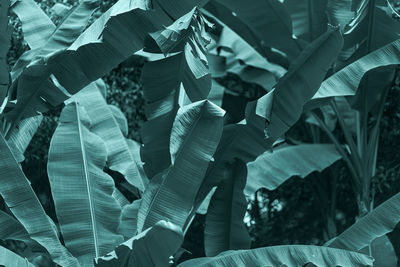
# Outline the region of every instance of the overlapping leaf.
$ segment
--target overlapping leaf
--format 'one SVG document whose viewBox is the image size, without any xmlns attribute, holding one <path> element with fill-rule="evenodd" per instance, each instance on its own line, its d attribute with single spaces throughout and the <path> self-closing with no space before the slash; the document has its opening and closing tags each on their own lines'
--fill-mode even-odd
<svg viewBox="0 0 400 267">
<path fill-rule="evenodd" d="M 270 152 L 271 151 L 266 151 L 253 162 L 248 164 L 248 175 L 245 193 L 248 195 L 254 194 L 259 188 L 266 188 L 270 190 L 274 190 L 292 176 L 299 176 L 303 178 L 314 171 L 322 171 L 341 158 L 334 145 L 328 144 L 302 144 L 300 145 L 279 147 Z"/>
<path fill-rule="evenodd" d="M 215 267 L 230 266 L 304 266 L 309 263 L 318 266 L 350 266 L 359 267 L 372 266 L 374 259 L 364 254 L 343 250 L 315 246 L 294 245 L 290 246 L 279 246 L 267 247 L 249 250 L 229 251 L 222 253 L 216 257 L 204 258 L 199 258 L 183 262 L 178 267 L 199 266 Z"/>
<path fill-rule="evenodd" d="M 371 243 L 375 239 L 393 231 L 394 227 L 400 222 L 400 193 L 398 193 L 377 207 L 359 220 L 347 229 L 328 244 L 329 247 L 348 249 L 356 251 L 360 250 Z"/>
<path fill-rule="evenodd" d="M 211 160 L 221 136 L 224 111 L 217 106 L 208 101 L 200 101 L 180 108 L 177 115 L 172 128 L 170 143 L 171 163 L 171 167 L 162 174 L 160 184 L 148 188 L 148 190 L 153 190 L 154 193 L 144 194 L 139 211 L 138 224 L 138 228 L 139 232 L 150 227 L 160 220 L 167 219 L 182 228 L 184 225 L 192 208 L 196 194 L 202 182 L 209 163 Z"/>
<path fill-rule="evenodd" d="M 247 208 L 247 202 L 243 192 L 246 181 L 247 172 L 245 164 L 241 161 L 236 161 L 232 164 L 227 164 L 225 171 L 225 175 L 214 194 L 211 200 L 206 217 L 204 235 L 205 252 L 207 256 L 215 256 L 224 251 L 228 250 L 249 249 L 251 242 L 248 231 L 243 222 L 243 218 Z"/>
<path fill-rule="evenodd" d="M 76 102 L 72 102 L 63 109 L 60 119 L 60 123 L 52 138 L 49 151 L 48 170 L 49 178 L 57 216 L 66 246 L 82 265 L 89 265 L 94 258 L 105 254 L 124 239 L 117 234 L 117 230 L 121 208 L 118 203 L 112 196 L 115 189 L 113 179 L 103 171 L 107 157 L 106 147 L 101 138 L 89 130 L 90 122 L 88 116 Z"/>
<path fill-rule="evenodd" d="M 116 247 L 115 250 L 100 258 L 96 258 L 95 266 L 102 267 L 127 266 L 170 266 L 169 261 L 169 257 L 177 251 L 183 241 L 183 235 L 180 229 L 172 223 L 164 221 L 159 221 L 153 226 Z"/>
<path fill-rule="evenodd" d="M 262 1 L 254 0 L 250 1 L 232 0 L 214 0 L 228 9 L 232 12 L 230 16 L 221 16 L 217 17 L 251 44 L 253 43 L 247 40 L 247 34 L 243 35 L 242 34 L 241 30 L 236 28 L 238 24 L 232 17 L 236 17 L 245 24 L 256 37 L 258 39 L 258 43 L 263 43 L 268 46 L 273 47 L 282 51 L 287 54 L 289 58 L 295 59 L 302 49 L 302 47 L 296 40 L 292 38 L 292 27 L 290 15 L 283 3 L 273 0 L 266 0 Z M 268 24 L 268 28 L 264 26 Z"/>
<path fill-rule="evenodd" d="M 246 118 L 247 122 L 261 128 L 264 126 L 260 118 L 263 118 L 266 122 L 265 131 L 266 137 L 275 140 L 283 134 L 299 119 L 302 112 L 303 106 L 317 91 L 327 72 L 336 58 L 343 44 L 343 40 L 338 28 L 330 27 L 327 32 L 319 37 L 306 48 L 291 66 L 286 75 L 281 79 L 273 90 L 261 98 L 256 101 L 249 103 Z M 254 116 L 253 112 L 257 113 Z"/>
<path fill-rule="evenodd" d="M 25 267 L 33 267 L 35 266 L 28 262 L 28 260 L 23 258 L 17 254 L 16 254 L 10 250 L 9 250 L 2 246 L 0 246 L 0 265 L 2 266 L 6 266 Z"/>
<path fill-rule="evenodd" d="M 50 254 L 55 262 L 61 265 L 72 266 L 78 266 L 77 260 L 63 247 L 58 238 L 58 234 L 54 228 L 52 223 L 40 203 L 17 161 L 16 161 L 3 136 L 0 136 L 0 193 L 8 207 L 14 215 L 24 227 L 32 239 L 36 241 L 45 248 Z"/>
<path fill-rule="evenodd" d="M 91 122 L 91 131 L 103 139 L 107 149 L 107 164 L 109 168 L 122 174 L 128 182 L 142 191 L 144 191 L 145 184 L 147 183 L 147 178 L 140 173 L 137 160 L 130 149 L 129 144 L 122 131 L 128 131 L 124 128 L 126 123 L 126 119 L 122 117 L 122 129 L 118 126 L 120 125 L 114 115 L 115 114 L 107 103 L 101 92 L 106 86 L 103 80 L 98 80 L 90 84 L 83 89 L 77 94 L 72 97 L 72 100 L 78 101 L 86 110 Z"/>
</svg>

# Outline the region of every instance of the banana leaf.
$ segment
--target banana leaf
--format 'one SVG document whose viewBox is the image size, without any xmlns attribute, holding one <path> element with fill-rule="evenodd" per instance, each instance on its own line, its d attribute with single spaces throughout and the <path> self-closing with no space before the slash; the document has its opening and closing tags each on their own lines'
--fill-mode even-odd
<svg viewBox="0 0 400 267">
<path fill-rule="evenodd" d="M 324 99 L 339 96 L 354 96 L 356 93 L 362 78 L 369 71 L 381 67 L 389 66 L 399 64 L 400 60 L 400 40 L 397 40 L 389 44 L 372 52 L 337 72 L 323 82 L 318 90 L 312 98 L 306 105 L 306 109 L 314 108 L 324 103 Z"/>
<path fill-rule="evenodd" d="M 36 49 L 41 47 L 44 45 L 56 28 L 56 27 L 50 19 L 38 5 L 35 1 L 31 0 L 13 0 L 11 6 L 11 11 L 17 15 L 21 22 L 22 26 L 22 30 L 24 34 L 24 39 L 28 44 L 31 49 Z"/>
<path fill-rule="evenodd" d="M 366 247 L 359 251 L 362 253 L 367 254 L 371 251 L 373 255 L 371 255 L 374 259 L 374 267 L 399 266 L 398 265 L 398 260 L 395 249 L 394 248 L 389 238 L 385 235 L 384 235 L 372 241 L 371 245 Z"/>
<path fill-rule="evenodd" d="M 313 171 L 321 171 L 328 167 L 341 158 L 334 145 L 328 144 L 300 144 L 302 145 L 278 147 L 272 151 L 267 151 L 258 157 L 255 161 L 248 164 L 248 172 L 247 183 L 245 188 L 245 192 L 247 195 L 251 195 L 261 188 L 266 188 L 269 190 L 274 190 L 288 179 L 294 176 L 298 176 L 304 178 Z"/>
<path fill-rule="evenodd" d="M 34 265 L 28 262 L 28 260 L 23 258 L 17 254 L 16 254 L 10 250 L 9 250 L 2 246 L 0 246 L 0 265 L 3 266 L 23 267 L 34 267 Z"/>
<path fill-rule="evenodd" d="M 194 101 L 207 98 L 211 87 L 211 78 L 206 63 L 201 59 L 205 58 L 204 46 L 195 46 L 200 48 L 196 54 L 192 54 L 192 42 L 185 42 L 177 37 L 176 42 L 178 46 L 182 41 L 184 46 L 180 48 L 184 51 L 175 55 L 159 60 L 146 63 L 142 71 L 141 80 L 143 88 L 144 97 L 147 103 L 145 108 L 147 120 L 142 129 L 142 133 L 144 146 L 141 150 L 141 154 L 142 158 L 145 163 L 144 167 L 147 174 L 150 178 L 170 165 L 169 145 L 172 126 L 177 111 L 179 107 L 180 88 L 182 84 L 189 98 Z M 204 32 L 204 26 L 195 25 L 191 26 L 190 25 L 182 29 L 193 27 L 192 32 L 187 29 L 187 32 L 199 39 L 206 37 L 195 32 Z M 194 10 L 186 16 L 186 23 L 191 24 L 195 16 L 194 12 L 198 11 Z M 161 38 L 162 32 L 152 36 L 155 38 Z"/>
<path fill-rule="evenodd" d="M 330 0 L 287 0 L 283 2 L 287 8 L 290 14 L 292 22 L 293 28 L 293 34 L 299 38 L 306 41 L 312 41 L 317 38 L 326 31 L 327 27 L 327 5 Z M 339 25 L 334 23 L 330 23 L 333 25 Z"/>
<path fill-rule="evenodd" d="M 371 243 L 375 239 L 391 232 L 400 221 L 400 193 L 398 193 L 374 209 L 340 234 L 327 244 L 330 247 L 341 248 L 356 251 L 360 250 Z"/>
<path fill-rule="evenodd" d="M 122 236 L 117 234 L 117 230 L 121 208 L 112 195 L 115 188 L 113 178 L 103 171 L 107 157 L 106 146 L 100 137 L 90 131 L 90 120 L 84 109 L 77 102 L 72 102 L 63 109 L 60 118 L 60 122 L 53 136 L 50 144 L 48 164 L 48 173 L 57 216 L 66 246 L 83 266 L 90 264 L 95 257 L 102 256 L 123 240 Z"/>
<path fill-rule="evenodd" d="M 34 192 L 28 180 L 25 176 L 20 166 L 13 156 L 4 138 L 0 133 L 0 193 L 12 213 L 24 227 L 29 234 L 30 237 L 46 249 L 52 257 L 53 261 L 59 265 L 72 266 L 79 266 L 78 262 L 59 241 L 57 231 L 53 227 L 54 224 L 46 214 Z"/>
<path fill-rule="evenodd" d="M 282 51 L 291 59 L 293 59 L 297 57 L 302 49 L 302 45 L 297 40 L 292 37 L 293 33 L 291 19 L 288 11 L 282 2 L 271 0 L 265 0 L 261 1 L 255 0 L 245 2 L 240 0 L 213 0 L 227 8 L 232 12 L 234 17 L 236 17 L 246 25 L 259 41 L 258 42 Z M 229 17 L 222 16 L 218 18 L 247 41 L 246 36 L 242 36 L 240 32 L 236 28 L 237 23 Z"/>
<path fill-rule="evenodd" d="M 170 266 L 169 261 L 170 256 L 174 254 L 180 247 L 183 241 L 183 235 L 180 229 L 172 223 L 164 221 L 159 221 L 153 226 L 116 247 L 115 250 L 100 258 L 95 259 L 95 266 L 100 267 L 131 266 L 156 266 L 165 267 Z"/>
<path fill-rule="evenodd" d="M 311 263 L 317 266 L 351 266 L 358 267 L 372 266 L 374 259 L 366 255 L 350 251 L 316 246 L 294 245 L 288 246 L 277 246 L 267 247 L 249 250 L 227 251 L 215 257 L 203 258 L 199 258 L 186 261 L 178 265 L 178 267 L 198 266 L 199 267 L 205 266 L 210 267 L 216 266 L 220 267 L 227 266 L 304 266 L 309 263 Z"/>
<path fill-rule="evenodd" d="M 196 194 L 204 178 L 205 173 L 221 137 L 224 111 L 217 106 L 206 100 L 181 107 L 178 112 L 172 128 L 170 143 L 171 165 L 165 172 L 160 174 L 160 185 L 153 184 L 153 179 L 143 196 L 138 217 L 138 231 L 140 232 L 152 226 L 160 220 L 167 219 L 179 227 L 183 227 L 193 207 Z M 145 193 L 150 190 L 155 191 L 149 194 Z"/>
<path fill-rule="evenodd" d="M 248 104 L 246 118 L 247 122 L 256 125 L 256 127 L 263 127 L 266 121 L 265 132 L 266 137 L 275 140 L 283 134 L 299 119 L 302 112 L 303 106 L 315 93 L 319 87 L 331 65 L 336 58 L 343 44 L 343 40 L 338 28 L 329 27 L 328 31 L 313 42 L 307 47 L 290 67 L 287 74 L 280 80 L 273 90 L 261 98 Z"/>
<path fill-rule="evenodd" d="M 149 12 L 142 1 L 135 1 L 133 5 L 130 1 L 119 1 L 99 18 L 75 40 L 75 42 L 66 49 L 55 53 L 45 58 L 36 61 L 24 70 L 20 76 L 15 82 L 17 86 L 17 105 L 6 114 L 7 120 L 12 122 L 12 127 L 22 118 L 35 115 L 61 103 L 67 99 L 70 94 L 74 94 L 91 82 L 99 78 L 121 62 L 143 47 L 144 38 L 150 32 L 154 32 L 162 23 L 170 21 L 161 10 L 157 9 L 153 12 Z M 62 87 L 54 85 L 49 78 L 52 73 Z"/>
<path fill-rule="evenodd" d="M 122 174 L 128 182 L 139 189 L 140 191 L 144 191 L 145 184 L 147 183 L 147 178 L 140 174 L 138 165 L 140 164 L 135 158 L 131 151 L 127 140 L 121 130 L 120 125 L 114 115 L 115 114 L 107 103 L 100 91 L 107 85 L 100 79 L 85 87 L 78 93 L 71 98 L 71 101 L 77 101 L 85 108 L 91 123 L 91 131 L 103 140 L 107 149 L 107 164 L 109 168 Z M 126 121 L 121 123 L 125 126 Z"/>
<path fill-rule="evenodd" d="M 245 163 L 238 160 L 231 164 L 227 164 L 226 168 L 224 172 L 225 175 L 214 194 L 209 205 L 205 221 L 204 238 L 205 250 L 207 257 L 215 256 L 224 251 L 228 250 L 249 249 L 251 244 L 251 240 L 247 229 L 243 222 L 243 218 L 247 209 L 247 202 L 243 192 L 246 181 L 247 172 Z"/>
</svg>

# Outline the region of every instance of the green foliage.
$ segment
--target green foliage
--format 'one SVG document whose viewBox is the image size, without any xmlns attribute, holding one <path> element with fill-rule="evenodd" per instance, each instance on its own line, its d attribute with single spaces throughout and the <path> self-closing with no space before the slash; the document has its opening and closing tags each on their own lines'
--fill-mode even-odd
<svg viewBox="0 0 400 267">
<path fill-rule="evenodd" d="M 0 220 L 5 228 L 0 228 L 0 239 L 25 245 L 18 255 L 0 246 L 1 260 L 48 266 L 178 266 L 286 265 L 349 266 L 371 266 L 375 257 L 377 266 L 397 262 L 392 243 L 385 236 L 393 231 L 400 220 L 399 194 L 393 178 L 398 172 L 397 156 L 388 161 L 380 151 L 382 134 L 398 137 L 396 130 L 386 131 L 398 118 L 387 113 L 398 108 L 387 105 L 397 93 L 396 67 L 398 63 L 400 22 L 392 18 L 396 11 L 389 1 L 365 1 L 191 0 L 85 1 L 73 2 L 2 0 L 0 16 L 0 188 L 1 201 Z M 193 238 L 203 247 L 188 257 L 185 248 L 193 249 Z M 12 48 L 6 59 L 11 26 L 16 27 L 11 39 Z M 253 234 L 253 246 L 281 245 L 251 249 L 249 233 Z M 287 229 L 302 229 L 293 235 Z M 294 176 L 305 178 L 301 181 L 289 179 Z M 385 163 L 393 169 L 382 170 Z M 13 12 L 8 23 L 7 11 Z M 246 198 L 251 204 L 248 213 Z M 302 242 L 310 245 L 289 245 Z"/>
</svg>

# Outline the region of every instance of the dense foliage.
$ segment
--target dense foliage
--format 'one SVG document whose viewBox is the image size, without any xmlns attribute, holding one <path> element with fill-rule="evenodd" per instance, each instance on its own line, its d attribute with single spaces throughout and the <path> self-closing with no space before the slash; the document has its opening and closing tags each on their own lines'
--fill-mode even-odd
<svg viewBox="0 0 400 267">
<path fill-rule="evenodd" d="M 188 265 L 202 266 L 265 265 L 370 266 L 395 266 L 400 253 L 399 208 L 400 197 L 398 141 L 400 125 L 398 64 L 400 59 L 398 5 L 395 1 L 365 0 L 282 1 L 272 0 L 244 2 L 239 0 L 147 1 L 66 1 L 0 0 L 0 110 L 2 126 L 0 145 L 0 193 L 2 197 L 0 265 L 11 266 L 26 259 L 35 266 L 149 266 Z"/>
</svg>

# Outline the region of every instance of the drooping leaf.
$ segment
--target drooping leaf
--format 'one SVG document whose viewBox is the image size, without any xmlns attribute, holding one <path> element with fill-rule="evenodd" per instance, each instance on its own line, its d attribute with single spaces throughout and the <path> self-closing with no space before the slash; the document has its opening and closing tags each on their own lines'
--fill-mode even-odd
<svg viewBox="0 0 400 267">
<path fill-rule="evenodd" d="M 156 266 L 165 267 L 170 266 L 169 261 L 169 257 L 177 251 L 183 241 L 183 235 L 180 229 L 172 223 L 164 221 L 159 221 L 153 226 L 116 247 L 115 250 L 102 257 L 95 260 L 95 266 L 102 267 L 127 266 Z"/>
<path fill-rule="evenodd" d="M 32 239 L 36 241 L 45 248 L 50 254 L 54 262 L 61 265 L 72 266 L 78 266 L 78 262 L 67 250 L 60 242 L 56 230 L 40 203 L 17 161 L 16 161 L 3 136 L 1 134 L 0 141 L 0 193 L 9 208 L 13 214 L 24 227 Z"/>
<path fill-rule="evenodd" d="M 171 167 L 162 174 L 160 186 L 156 187 L 154 194 L 144 195 L 140 206 L 138 220 L 138 228 L 139 232 L 150 227 L 160 220 L 167 219 L 182 228 L 187 220 L 189 214 L 193 207 L 195 196 L 203 180 L 208 165 L 211 160 L 221 136 L 224 111 L 217 106 L 206 100 L 187 105 L 179 109 L 172 128 L 170 143 L 171 163 Z"/>
<path fill-rule="evenodd" d="M 6 113 L 7 120 L 14 124 L 22 118 L 35 115 L 61 103 L 70 96 L 60 86 L 56 87 L 49 79 L 51 73 L 61 86 L 67 90 L 70 94 L 74 94 L 91 82 L 99 78 L 132 54 L 142 48 L 145 36 L 149 33 L 157 30 L 157 25 L 169 20 L 161 10 L 149 11 L 144 9 L 143 1 L 136 1 L 132 4 L 128 1 L 119 1 L 99 18 L 77 38 L 75 42 L 66 49 L 53 54 L 48 58 L 39 60 L 25 69 L 17 81 L 17 102 L 16 107 Z"/>
<path fill-rule="evenodd" d="M 25 41 L 27 42 L 31 49 L 36 49 L 41 47 L 44 45 L 56 28 L 56 27 L 50 19 L 38 5 L 34 0 L 17 0 L 13 2 L 11 7 L 11 11 L 17 15 L 21 22 Z"/>
<path fill-rule="evenodd" d="M 136 235 L 137 231 L 137 222 L 138 212 L 141 201 L 141 199 L 138 199 L 127 205 L 123 207 L 120 218 L 120 220 L 118 228 L 118 233 L 122 234 L 125 238 L 129 238 Z"/>
<path fill-rule="evenodd" d="M 231 164 L 227 164 L 224 174 L 227 175 L 222 180 L 214 194 L 211 200 L 206 217 L 204 235 L 205 251 L 207 256 L 215 256 L 224 251 L 229 250 L 250 249 L 251 240 L 248 231 L 244 224 L 243 220 L 247 207 L 247 202 L 243 192 L 246 181 L 247 172 L 245 163 L 238 160 Z"/>
<path fill-rule="evenodd" d="M 176 112 L 179 107 L 179 98 L 183 97 L 185 92 L 180 92 L 182 85 L 187 95 L 191 101 L 195 101 L 206 99 L 211 88 L 211 78 L 208 71 L 207 62 L 205 54 L 205 46 L 209 37 L 205 32 L 205 21 L 197 9 L 193 10 L 174 23 L 166 29 L 152 34 L 152 36 L 161 50 L 166 54 L 169 50 L 180 51 L 178 54 L 159 60 L 148 62 L 144 67 L 142 71 L 141 82 L 143 85 L 144 97 L 147 103 L 145 108 L 147 120 L 142 129 L 142 133 L 144 146 L 141 150 L 141 155 L 145 163 L 144 167 L 148 176 L 152 177 L 159 172 L 165 169 L 170 165 L 169 144 L 171 131 Z"/>
<path fill-rule="evenodd" d="M 89 130 L 90 120 L 82 107 L 75 102 L 71 102 L 63 110 L 60 117 L 60 122 L 53 136 L 50 144 L 48 166 L 48 173 L 57 216 L 66 246 L 82 265 L 87 265 L 91 263 L 94 257 L 98 257 L 106 253 L 123 240 L 122 236 L 117 234 L 117 230 L 121 208 L 112 195 L 115 188 L 113 179 L 103 171 L 107 157 L 106 147 L 101 138 Z"/>
<path fill-rule="evenodd" d="M 252 31 L 259 41 L 259 43 L 263 43 L 266 45 L 282 51 L 287 54 L 289 58 L 295 59 L 302 49 L 302 47 L 292 36 L 292 27 L 290 15 L 283 3 L 275 0 L 265 0 L 261 1 L 255 0 L 250 1 L 232 0 L 214 0 L 218 3 L 232 11 L 233 15 L 246 24 L 248 28 Z M 228 26 L 241 36 L 241 32 L 235 29 L 235 22 L 229 17 L 218 17 L 222 21 Z M 247 42 L 246 36 L 242 36 L 246 40 Z"/>
<path fill-rule="evenodd" d="M 327 0 L 285 0 L 284 4 L 287 8 L 290 14 L 292 22 L 293 28 L 293 34 L 302 39 L 306 41 L 312 41 L 317 38 L 326 31 L 327 27 L 327 13 L 326 15 L 327 7 Z M 337 25 L 338 24 L 330 23 L 333 25 Z"/>
<path fill-rule="evenodd" d="M 356 12 L 352 10 L 352 0 L 341 0 L 337 1 L 333 0 L 328 0 L 327 3 L 327 13 L 329 21 L 332 25 L 339 26 L 343 30 L 353 18 L 354 17 Z"/>
<path fill-rule="evenodd" d="M 138 164 L 140 164 L 130 150 L 128 142 L 120 128 L 117 120 L 114 116 L 113 112 L 103 96 L 100 92 L 106 85 L 101 79 L 88 85 L 78 93 L 72 97 L 72 100 L 77 101 L 85 108 L 91 122 L 91 131 L 103 140 L 107 149 L 107 164 L 109 168 L 122 174 L 128 182 L 143 192 L 147 178 L 141 175 L 138 169 Z"/>
<path fill-rule="evenodd" d="M 260 124 L 256 127 L 264 127 L 261 118 L 266 121 L 265 130 L 266 137 L 275 140 L 283 134 L 299 119 L 302 112 L 303 106 L 315 93 L 319 87 L 331 65 L 336 58 L 342 46 L 343 42 L 339 29 L 330 26 L 327 32 L 319 37 L 307 47 L 290 67 L 287 74 L 280 80 L 273 90 L 261 98 L 248 104 L 246 119 L 249 124 Z M 254 111 L 257 115 L 252 115 Z"/>
<path fill-rule="evenodd" d="M 354 251 L 358 251 L 367 246 L 374 240 L 392 231 L 396 225 L 400 222 L 400 193 L 398 193 L 374 209 L 351 226 L 327 244 L 330 247 L 349 249 Z"/>
<path fill-rule="evenodd" d="M 400 40 L 397 40 L 367 55 L 335 73 L 323 82 L 318 90 L 307 105 L 312 107 L 317 106 L 322 99 L 338 96 L 352 96 L 356 94 L 358 88 L 362 78 L 369 71 L 379 67 L 389 66 L 400 63 Z"/>
<path fill-rule="evenodd" d="M 17 254 L 16 254 L 10 250 L 9 250 L 2 246 L 0 246 L 0 265 L 2 266 L 6 266 L 25 267 L 33 267 L 35 266 L 28 262 L 28 260 L 23 258 Z"/>
<path fill-rule="evenodd" d="M 23 120 L 18 123 L 16 128 L 15 128 L 10 132 L 9 137 L 7 141 L 10 148 L 15 158 L 19 163 L 25 160 L 24 153 L 41 123 L 43 119 L 43 115 L 39 115 L 33 117 L 27 118 Z"/>
<path fill-rule="evenodd" d="M 364 254 L 343 250 L 315 246 L 293 245 L 290 246 L 279 246 L 267 247 L 249 250 L 229 251 L 222 253 L 215 257 L 192 259 L 194 260 L 185 261 L 177 266 L 181 267 L 196 266 L 200 267 L 204 266 L 211 267 L 216 266 L 220 267 L 225 266 L 305 266 L 308 262 L 318 266 L 360 266 L 358 267 L 372 266 L 374 259 Z"/>
<path fill-rule="evenodd" d="M 248 175 L 245 193 L 248 195 L 254 194 L 259 188 L 266 188 L 270 190 L 274 190 L 288 179 L 294 176 L 298 176 L 304 178 L 313 171 L 321 171 L 328 167 L 341 158 L 334 145 L 328 144 L 302 144 L 300 145 L 279 147 L 270 152 L 271 151 L 266 151 L 253 162 L 248 164 Z"/>
<path fill-rule="evenodd" d="M 26 66 L 35 61 L 43 57 L 48 57 L 53 53 L 69 47 L 77 38 L 86 27 L 93 11 L 98 7 L 98 0 L 86 0 L 80 2 L 80 4 L 74 7 L 57 27 L 50 21 L 50 23 L 47 27 L 52 29 L 55 27 L 54 31 L 49 36 L 45 36 L 45 42 L 40 44 L 36 49 L 26 51 L 18 60 L 14 66 L 11 73 L 13 81 L 19 76 Z M 26 13 L 21 13 L 20 16 L 26 15 Z"/>
</svg>

